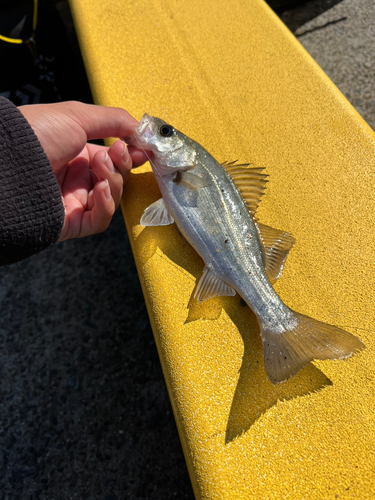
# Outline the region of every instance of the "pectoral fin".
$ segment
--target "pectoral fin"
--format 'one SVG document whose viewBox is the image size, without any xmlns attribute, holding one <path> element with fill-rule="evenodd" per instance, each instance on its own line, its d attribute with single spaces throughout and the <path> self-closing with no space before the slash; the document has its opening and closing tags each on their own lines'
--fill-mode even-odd
<svg viewBox="0 0 375 500">
<path fill-rule="evenodd" d="M 188 189 L 198 189 L 206 187 L 210 185 L 208 181 L 203 178 L 189 172 L 185 171 L 179 171 L 174 175 L 173 181 L 175 184 Z"/>
<path fill-rule="evenodd" d="M 211 270 L 206 266 L 204 266 L 203 274 L 197 286 L 194 296 L 197 300 L 197 302 L 201 302 L 217 295 L 220 296 L 234 296 L 236 293 L 236 291 L 228 285 L 218 276 Z"/>
<path fill-rule="evenodd" d="M 266 225 L 256 222 L 256 226 L 257 226 L 265 263 L 265 269 L 270 279 L 275 280 L 281 275 L 287 256 L 295 241 L 294 237 L 289 233 L 276 229 L 270 227 Z"/>
<path fill-rule="evenodd" d="M 169 213 L 167 208 L 162 197 L 160 199 L 153 203 L 148 207 L 145 210 L 141 218 L 140 223 L 143 226 L 157 226 L 173 224 L 174 220 L 173 216 Z"/>
</svg>

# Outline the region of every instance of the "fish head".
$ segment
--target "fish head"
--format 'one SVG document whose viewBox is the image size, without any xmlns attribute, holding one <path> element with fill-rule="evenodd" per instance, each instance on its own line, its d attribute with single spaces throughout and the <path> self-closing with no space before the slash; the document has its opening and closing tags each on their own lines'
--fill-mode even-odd
<svg viewBox="0 0 375 500">
<path fill-rule="evenodd" d="M 170 125 L 161 119 L 144 114 L 139 124 L 134 133 L 134 138 L 138 145 L 147 150 L 151 151 L 155 154 L 161 154 L 180 149 L 184 142 L 177 131 Z"/>
<path fill-rule="evenodd" d="M 151 163 L 154 172 L 162 176 L 175 174 L 179 170 L 188 170 L 195 167 L 197 154 L 194 147 L 186 136 L 161 119 L 144 114 L 138 126 L 132 135 L 123 139 L 129 144 L 135 146 L 146 151 L 150 151 L 154 154 L 154 159 Z"/>
</svg>

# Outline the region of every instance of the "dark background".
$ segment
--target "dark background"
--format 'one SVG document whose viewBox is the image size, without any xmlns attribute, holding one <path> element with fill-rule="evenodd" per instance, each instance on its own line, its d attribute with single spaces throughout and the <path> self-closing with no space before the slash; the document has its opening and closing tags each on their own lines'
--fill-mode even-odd
<svg viewBox="0 0 375 500">
<path fill-rule="evenodd" d="M 129 499 L 193 499 L 192 491 L 125 228 L 121 215 L 118 211 L 106 233 L 80 240 L 73 240 L 58 245 L 15 265 L 0 268 L 0 500 Z M 66 0 L 40 0 L 36 39 L 39 58 L 35 62 L 27 45 L 13 45 L 0 41 L 0 94 L 19 104 L 75 99 L 90 103 L 92 99 Z M 32 35 L 32 0 L 0 0 L 0 34 L 26 39 Z M 293 32 L 300 26 L 339 2 L 341 0 L 314 0 L 306 1 L 268 0 L 270 5 Z"/>
</svg>

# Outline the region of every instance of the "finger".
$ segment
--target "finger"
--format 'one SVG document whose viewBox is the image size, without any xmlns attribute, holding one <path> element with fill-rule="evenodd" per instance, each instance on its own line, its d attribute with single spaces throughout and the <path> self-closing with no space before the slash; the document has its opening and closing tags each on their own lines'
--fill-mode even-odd
<svg viewBox="0 0 375 500">
<path fill-rule="evenodd" d="M 87 211 L 83 214 L 80 237 L 83 237 L 105 231 L 108 227 L 115 210 L 115 205 L 108 180 L 104 180 L 96 184 L 92 192 L 93 202 L 93 208 L 89 211 Z"/>
<path fill-rule="evenodd" d="M 93 209 L 94 205 L 94 191 L 92 190 L 88 193 L 87 202 L 87 211 L 91 211 Z"/>
<path fill-rule="evenodd" d="M 139 122 L 129 114 L 126 110 L 119 108 L 101 106 L 86 104 L 79 102 L 69 102 L 69 112 L 73 114 L 75 118 L 86 133 L 88 140 L 112 137 L 124 137 L 133 133 Z M 63 109 L 65 113 L 66 108 Z"/>
<path fill-rule="evenodd" d="M 114 165 L 121 175 L 125 184 L 129 176 L 132 166 L 132 159 L 124 142 L 118 139 L 108 150 L 108 154 Z"/>
<path fill-rule="evenodd" d="M 99 181 L 108 180 L 111 193 L 115 203 L 116 208 L 118 206 L 120 201 L 123 189 L 123 177 L 115 167 L 109 155 L 106 151 L 101 150 L 96 153 L 91 161 L 91 165 L 92 171 L 95 175 Z"/>
<path fill-rule="evenodd" d="M 149 151 L 146 152 L 142 150 L 140 150 L 133 146 L 128 146 L 128 150 L 130 155 L 132 158 L 133 168 L 140 166 L 149 161 L 153 159 L 153 153 Z"/>
<path fill-rule="evenodd" d="M 60 188 L 64 196 L 72 194 L 84 207 L 86 203 L 87 193 L 92 187 L 91 173 L 89 167 L 89 161 L 83 156 L 79 156 L 72 161 L 64 170 L 64 175 L 62 178 L 58 177 Z"/>
<path fill-rule="evenodd" d="M 127 149 L 132 159 L 132 168 L 134 168 L 143 165 L 144 163 L 153 159 L 153 153 L 149 151 L 146 152 L 137 148 L 133 146 L 127 146 Z M 111 148 L 95 144 L 87 143 L 85 148 L 89 153 L 91 158 L 93 158 L 94 154 L 99 151 L 104 150 L 108 152 Z M 116 141 L 112 147 L 118 142 L 123 143 L 123 141 Z"/>
</svg>

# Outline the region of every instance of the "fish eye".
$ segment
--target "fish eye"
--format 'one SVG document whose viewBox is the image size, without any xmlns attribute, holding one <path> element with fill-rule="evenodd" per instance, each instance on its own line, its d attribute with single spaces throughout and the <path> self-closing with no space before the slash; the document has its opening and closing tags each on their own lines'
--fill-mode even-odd
<svg viewBox="0 0 375 500">
<path fill-rule="evenodd" d="M 172 126 L 168 125 L 162 125 L 159 130 L 160 135 L 163 137 L 171 137 L 173 134 L 174 130 Z"/>
</svg>

